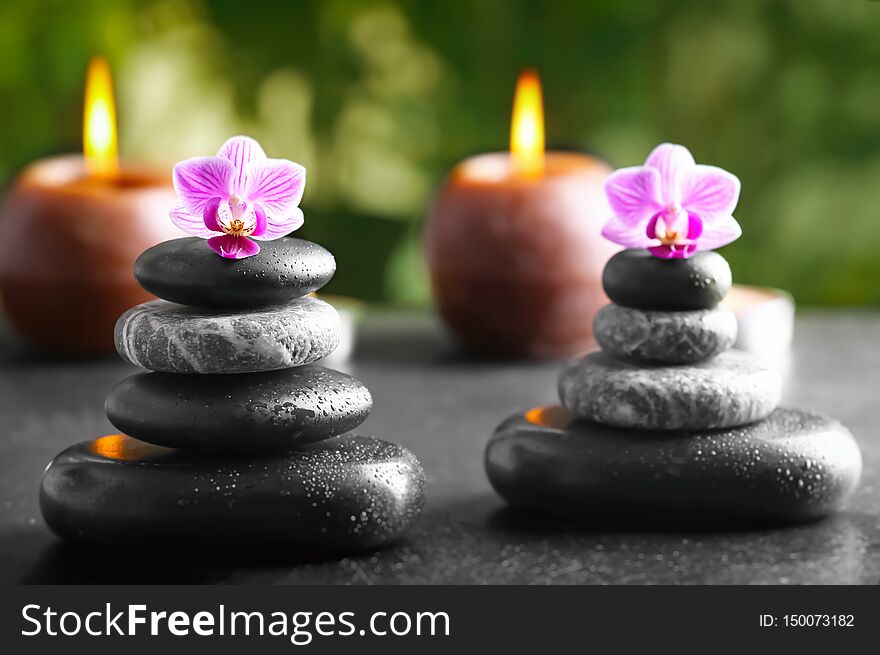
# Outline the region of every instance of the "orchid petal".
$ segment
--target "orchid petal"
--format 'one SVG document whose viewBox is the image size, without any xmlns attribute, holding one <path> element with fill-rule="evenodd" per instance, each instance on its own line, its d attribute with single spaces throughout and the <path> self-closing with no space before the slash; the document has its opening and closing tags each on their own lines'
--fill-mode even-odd
<svg viewBox="0 0 880 655">
<path fill-rule="evenodd" d="M 649 252 L 654 256 L 658 258 L 665 259 L 669 259 L 673 258 L 674 252 L 672 248 L 668 245 L 661 245 L 657 246 L 652 246 L 648 247 Z"/>
<path fill-rule="evenodd" d="M 657 146 L 650 154 L 645 162 L 645 166 L 657 169 L 660 175 L 660 180 L 662 204 L 667 206 L 680 203 L 682 198 L 681 188 L 682 180 L 689 170 L 696 165 L 693 156 L 686 147 L 674 144 L 666 143 Z"/>
<path fill-rule="evenodd" d="M 690 240 L 696 240 L 703 233 L 703 221 L 696 215 L 688 213 L 688 225 L 687 238 Z"/>
<path fill-rule="evenodd" d="M 201 217 L 207 202 L 213 198 L 217 197 L 225 199 L 229 197 L 231 180 L 235 174 L 235 167 L 229 160 L 217 157 L 197 157 L 180 162 L 173 167 L 173 183 L 179 200 L 190 214 Z"/>
<path fill-rule="evenodd" d="M 254 233 L 250 236 L 260 240 L 271 240 L 285 236 L 301 227 L 304 222 L 303 211 L 296 206 L 284 219 L 280 220 L 267 221 L 265 231 L 260 234 Z"/>
<path fill-rule="evenodd" d="M 705 222 L 711 222 L 718 218 L 722 218 L 730 215 L 736 206 L 740 191 L 740 181 L 736 176 L 720 168 L 712 166 L 698 165 L 686 174 L 682 182 L 682 204 L 688 211 L 697 215 Z"/>
<path fill-rule="evenodd" d="M 258 204 L 253 207 L 254 218 L 255 218 L 254 228 L 250 236 L 255 237 L 260 237 L 265 234 L 268 226 L 267 219 L 264 211 Z"/>
<path fill-rule="evenodd" d="M 210 238 L 218 233 L 207 228 L 203 217 L 191 214 L 181 203 L 177 203 L 169 213 L 172 222 L 180 229 L 188 234 L 202 238 Z"/>
<path fill-rule="evenodd" d="M 726 245 L 739 238 L 742 234 L 742 230 L 740 226 L 733 216 L 728 215 L 720 218 L 716 218 L 714 222 L 710 224 L 704 224 L 702 233 L 696 240 L 697 245 L 700 250 L 711 250 Z"/>
<path fill-rule="evenodd" d="M 689 214 L 685 211 L 680 211 L 673 214 L 664 214 L 663 218 L 665 222 L 667 230 L 672 232 L 676 232 L 680 234 L 688 234 L 690 226 L 689 221 Z"/>
<path fill-rule="evenodd" d="M 213 251 L 222 257 L 229 259 L 243 259 L 258 254 L 261 248 L 258 244 L 245 237 L 226 235 L 216 236 L 208 240 L 207 244 Z"/>
<path fill-rule="evenodd" d="M 232 180 L 231 192 L 237 195 L 244 195 L 247 171 L 251 163 L 267 159 L 265 152 L 257 141 L 249 137 L 243 136 L 236 136 L 227 140 L 220 149 L 217 156 L 228 160 L 236 167 L 236 174 Z"/>
<path fill-rule="evenodd" d="M 205 204 L 205 207 L 203 213 L 203 225 L 209 230 L 213 232 L 222 232 L 222 229 L 219 223 L 218 216 L 218 209 L 223 201 L 219 198 L 213 198 Z"/>
<path fill-rule="evenodd" d="M 628 248 L 636 248 L 640 249 L 649 247 L 657 241 L 649 238 L 640 227 L 628 225 L 616 218 L 613 218 L 606 222 L 602 230 L 602 236 L 613 242 Z"/>
<path fill-rule="evenodd" d="M 647 237 L 651 239 L 658 239 L 666 235 L 671 232 L 690 235 L 690 230 L 695 226 L 698 230 L 700 225 L 694 225 L 690 219 L 690 215 L 683 211 L 673 215 L 668 212 L 660 212 L 654 215 L 647 224 L 645 231 Z M 658 223 L 660 228 L 658 235 Z"/>
<path fill-rule="evenodd" d="M 663 259 L 686 259 L 695 252 L 697 248 L 696 244 L 669 245 L 665 245 L 654 246 L 647 248 L 653 256 Z"/>
<path fill-rule="evenodd" d="M 647 219 L 658 212 L 662 204 L 662 199 L 660 193 L 660 173 L 655 169 L 641 166 L 620 169 L 611 174 L 605 182 L 605 190 L 609 203 L 617 217 L 622 221 L 629 224 L 634 224 Z"/>
<path fill-rule="evenodd" d="M 656 229 L 658 221 L 661 219 L 661 213 L 657 213 L 651 218 L 647 224 L 645 232 L 647 238 L 652 239 L 656 239 Z"/>
<path fill-rule="evenodd" d="M 246 196 L 251 203 L 258 203 L 265 210 L 269 224 L 290 215 L 292 210 L 298 205 L 303 195 L 306 178 L 306 172 L 304 167 L 288 160 L 278 159 L 265 159 L 250 163 L 247 171 Z"/>
</svg>

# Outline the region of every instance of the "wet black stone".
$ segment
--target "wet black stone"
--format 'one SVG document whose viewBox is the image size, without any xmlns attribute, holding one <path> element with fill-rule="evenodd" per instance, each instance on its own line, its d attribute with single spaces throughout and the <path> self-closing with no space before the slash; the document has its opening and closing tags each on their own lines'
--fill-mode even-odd
<svg viewBox="0 0 880 655">
<path fill-rule="evenodd" d="M 718 253 L 711 251 L 702 251 L 687 259 L 663 259 L 655 257 L 646 250 L 624 250 L 611 258 L 606 265 L 603 274 L 603 286 L 607 295 L 613 302 L 626 307 L 654 310 L 688 310 L 709 309 L 717 306 L 729 291 L 732 283 L 732 274 L 727 261 Z"/>
<path fill-rule="evenodd" d="M 181 304 L 222 309 L 253 308 L 282 303 L 304 296 L 323 287 L 334 275 L 336 267 L 334 256 L 321 246 L 311 242 L 289 237 L 268 241 L 260 241 L 261 252 L 255 256 L 239 260 L 224 259 L 211 250 L 202 238 L 188 237 L 163 242 L 143 252 L 135 263 L 134 274 L 139 283 L 148 291 L 163 299 Z"/>
<path fill-rule="evenodd" d="M 371 395 L 363 384 L 348 375 L 315 365 L 278 371 L 235 375 L 207 375 L 187 376 L 153 372 L 136 374 L 120 382 L 109 394 L 105 407 L 109 421 L 123 433 L 141 440 L 168 447 L 218 451 L 254 452 L 292 448 L 302 444 L 339 435 L 355 428 L 367 418 L 372 405 Z"/>
<path fill-rule="evenodd" d="M 841 509 L 858 482 L 861 471 L 861 455 L 852 434 L 837 421 L 797 410 L 778 409 L 766 420 L 740 428 L 694 432 L 664 433 L 611 428 L 577 419 L 561 407 L 551 406 L 512 416 L 499 426 L 486 448 L 485 467 L 493 487 L 513 507 L 533 514 L 582 519 L 614 519 L 724 521 L 754 523 L 788 523 L 820 518 Z"/>
<path fill-rule="evenodd" d="M 346 436 L 309 445 L 295 452 L 263 457 L 217 458 L 151 445 L 128 437 L 113 435 L 71 446 L 56 457 L 44 473 L 40 493 L 40 505 L 44 520 L 62 538 L 74 543 L 110 546 L 137 543 L 188 545 L 222 548 L 236 546 L 246 549 L 285 548 L 293 552 L 342 553 L 380 547 L 399 539 L 418 517 L 424 503 L 425 474 L 414 455 L 402 447 L 370 437 Z"/>
</svg>

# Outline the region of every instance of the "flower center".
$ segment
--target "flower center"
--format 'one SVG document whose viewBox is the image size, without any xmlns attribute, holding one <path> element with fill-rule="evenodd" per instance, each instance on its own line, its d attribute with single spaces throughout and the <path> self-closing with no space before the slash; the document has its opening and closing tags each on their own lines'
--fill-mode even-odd
<svg viewBox="0 0 880 655">
<path fill-rule="evenodd" d="M 663 212 L 657 216 L 654 228 L 654 238 L 658 239 L 662 245 L 670 246 L 684 243 L 688 236 L 689 228 L 689 224 L 686 215 L 682 216 L 683 212 L 681 207 L 678 204 L 670 206 Z"/>
<path fill-rule="evenodd" d="M 218 223 L 222 231 L 226 234 L 232 236 L 248 236 L 253 233 L 256 227 L 256 217 L 254 211 L 248 209 L 247 201 L 237 196 L 231 196 L 228 201 L 221 203 L 218 209 Z"/>
<path fill-rule="evenodd" d="M 677 230 L 669 229 L 663 222 L 661 218 L 658 222 L 655 234 L 657 239 L 664 245 L 673 245 L 681 242 L 682 238 Z"/>
</svg>

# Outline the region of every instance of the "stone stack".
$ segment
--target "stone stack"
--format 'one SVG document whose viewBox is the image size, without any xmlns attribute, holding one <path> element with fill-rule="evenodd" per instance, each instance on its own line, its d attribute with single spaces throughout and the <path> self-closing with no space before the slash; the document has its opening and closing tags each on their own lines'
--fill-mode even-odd
<svg viewBox="0 0 880 655">
<path fill-rule="evenodd" d="M 614 256 L 604 269 L 603 286 L 612 303 L 596 314 L 593 331 L 602 350 L 572 361 L 563 367 L 558 384 L 562 406 L 539 407 L 509 418 L 497 429 L 486 450 L 486 468 L 493 486 L 512 506 L 536 513 L 583 517 L 742 520 L 760 522 L 786 522 L 818 518 L 839 509 L 857 484 L 862 460 L 853 436 L 837 421 L 797 410 L 777 408 L 782 385 L 777 375 L 745 352 L 732 350 L 738 326 L 732 312 L 718 305 L 732 285 L 730 267 L 720 254 L 703 251 L 688 259 L 662 260 L 643 250 L 626 250 Z"/>
<path fill-rule="evenodd" d="M 339 342 L 340 320 L 334 308 L 311 294 L 326 284 L 335 272 L 335 260 L 327 250 L 313 243 L 288 237 L 264 243 L 260 254 L 240 261 L 218 257 L 200 238 L 175 239 L 146 250 L 135 264 L 135 276 L 144 288 L 162 298 L 133 308 L 120 317 L 115 332 L 116 349 L 124 360 L 150 370 L 122 380 L 106 399 L 106 416 L 121 433 L 74 445 L 56 457 L 43 476 L 40 505 L 47 523 L 63 538 L 87 543 L 204 541 L 219 545 L 244 543 L 316 552 L 345 552 L 382 546 L 399 538 L 418 516 L 424 501 L 424 473 L 414 454 L 395 444 L 347 433 L 365 421 L 373 404 L 368 388 L 351 376 L 314 364 L 332 352 Z"/>
</svg>

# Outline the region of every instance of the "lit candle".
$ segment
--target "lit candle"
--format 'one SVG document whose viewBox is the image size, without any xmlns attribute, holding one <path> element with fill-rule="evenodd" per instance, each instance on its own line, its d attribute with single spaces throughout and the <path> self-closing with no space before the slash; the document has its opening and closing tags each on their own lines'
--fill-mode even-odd
<svg viewBox="0 0 880 655">
<path fill-rule="evenodd" d="M 126 308 L 153 298 L 136 284 L 131 272 L 134 261 L 142 251 L 158 242 L 183 235 L 166 217 L 176 198 L 167 172 L 118 161 L 114 101 L 108 63 L 98 58 L 90 63 L 86 87 L 84 125 L 84 156 L 70 155 L 40 160 L 25 168 L 11 188 L 0 216 L 0 295 L 6 316 L 23 336 L 49 350 L 72 353 L 113 352 L 113 328 L 117 318 Z"/>
<path fill-rule="evenodd" d="M 611 170 L 602 160 L 578 153 L 544 151 L 544 124 L 540 83 L 534 71 L 526 71 L 519 78 L 512 117 L 510 153 L 481 154 L 463 161 L 451 173 L 440 192 L 426 227 L 427 254 L 436 307 L 454 332 L 470 347 L 483 353 L 536 357 L 558 357 L 585 351 L 593 345 L 592 322 L 594 313 L 607 302 L 600 280 L 605 262 L 618 248 L 601 237 L 600 231 L 609 213 L 602 184 Z"/>
</svg>

